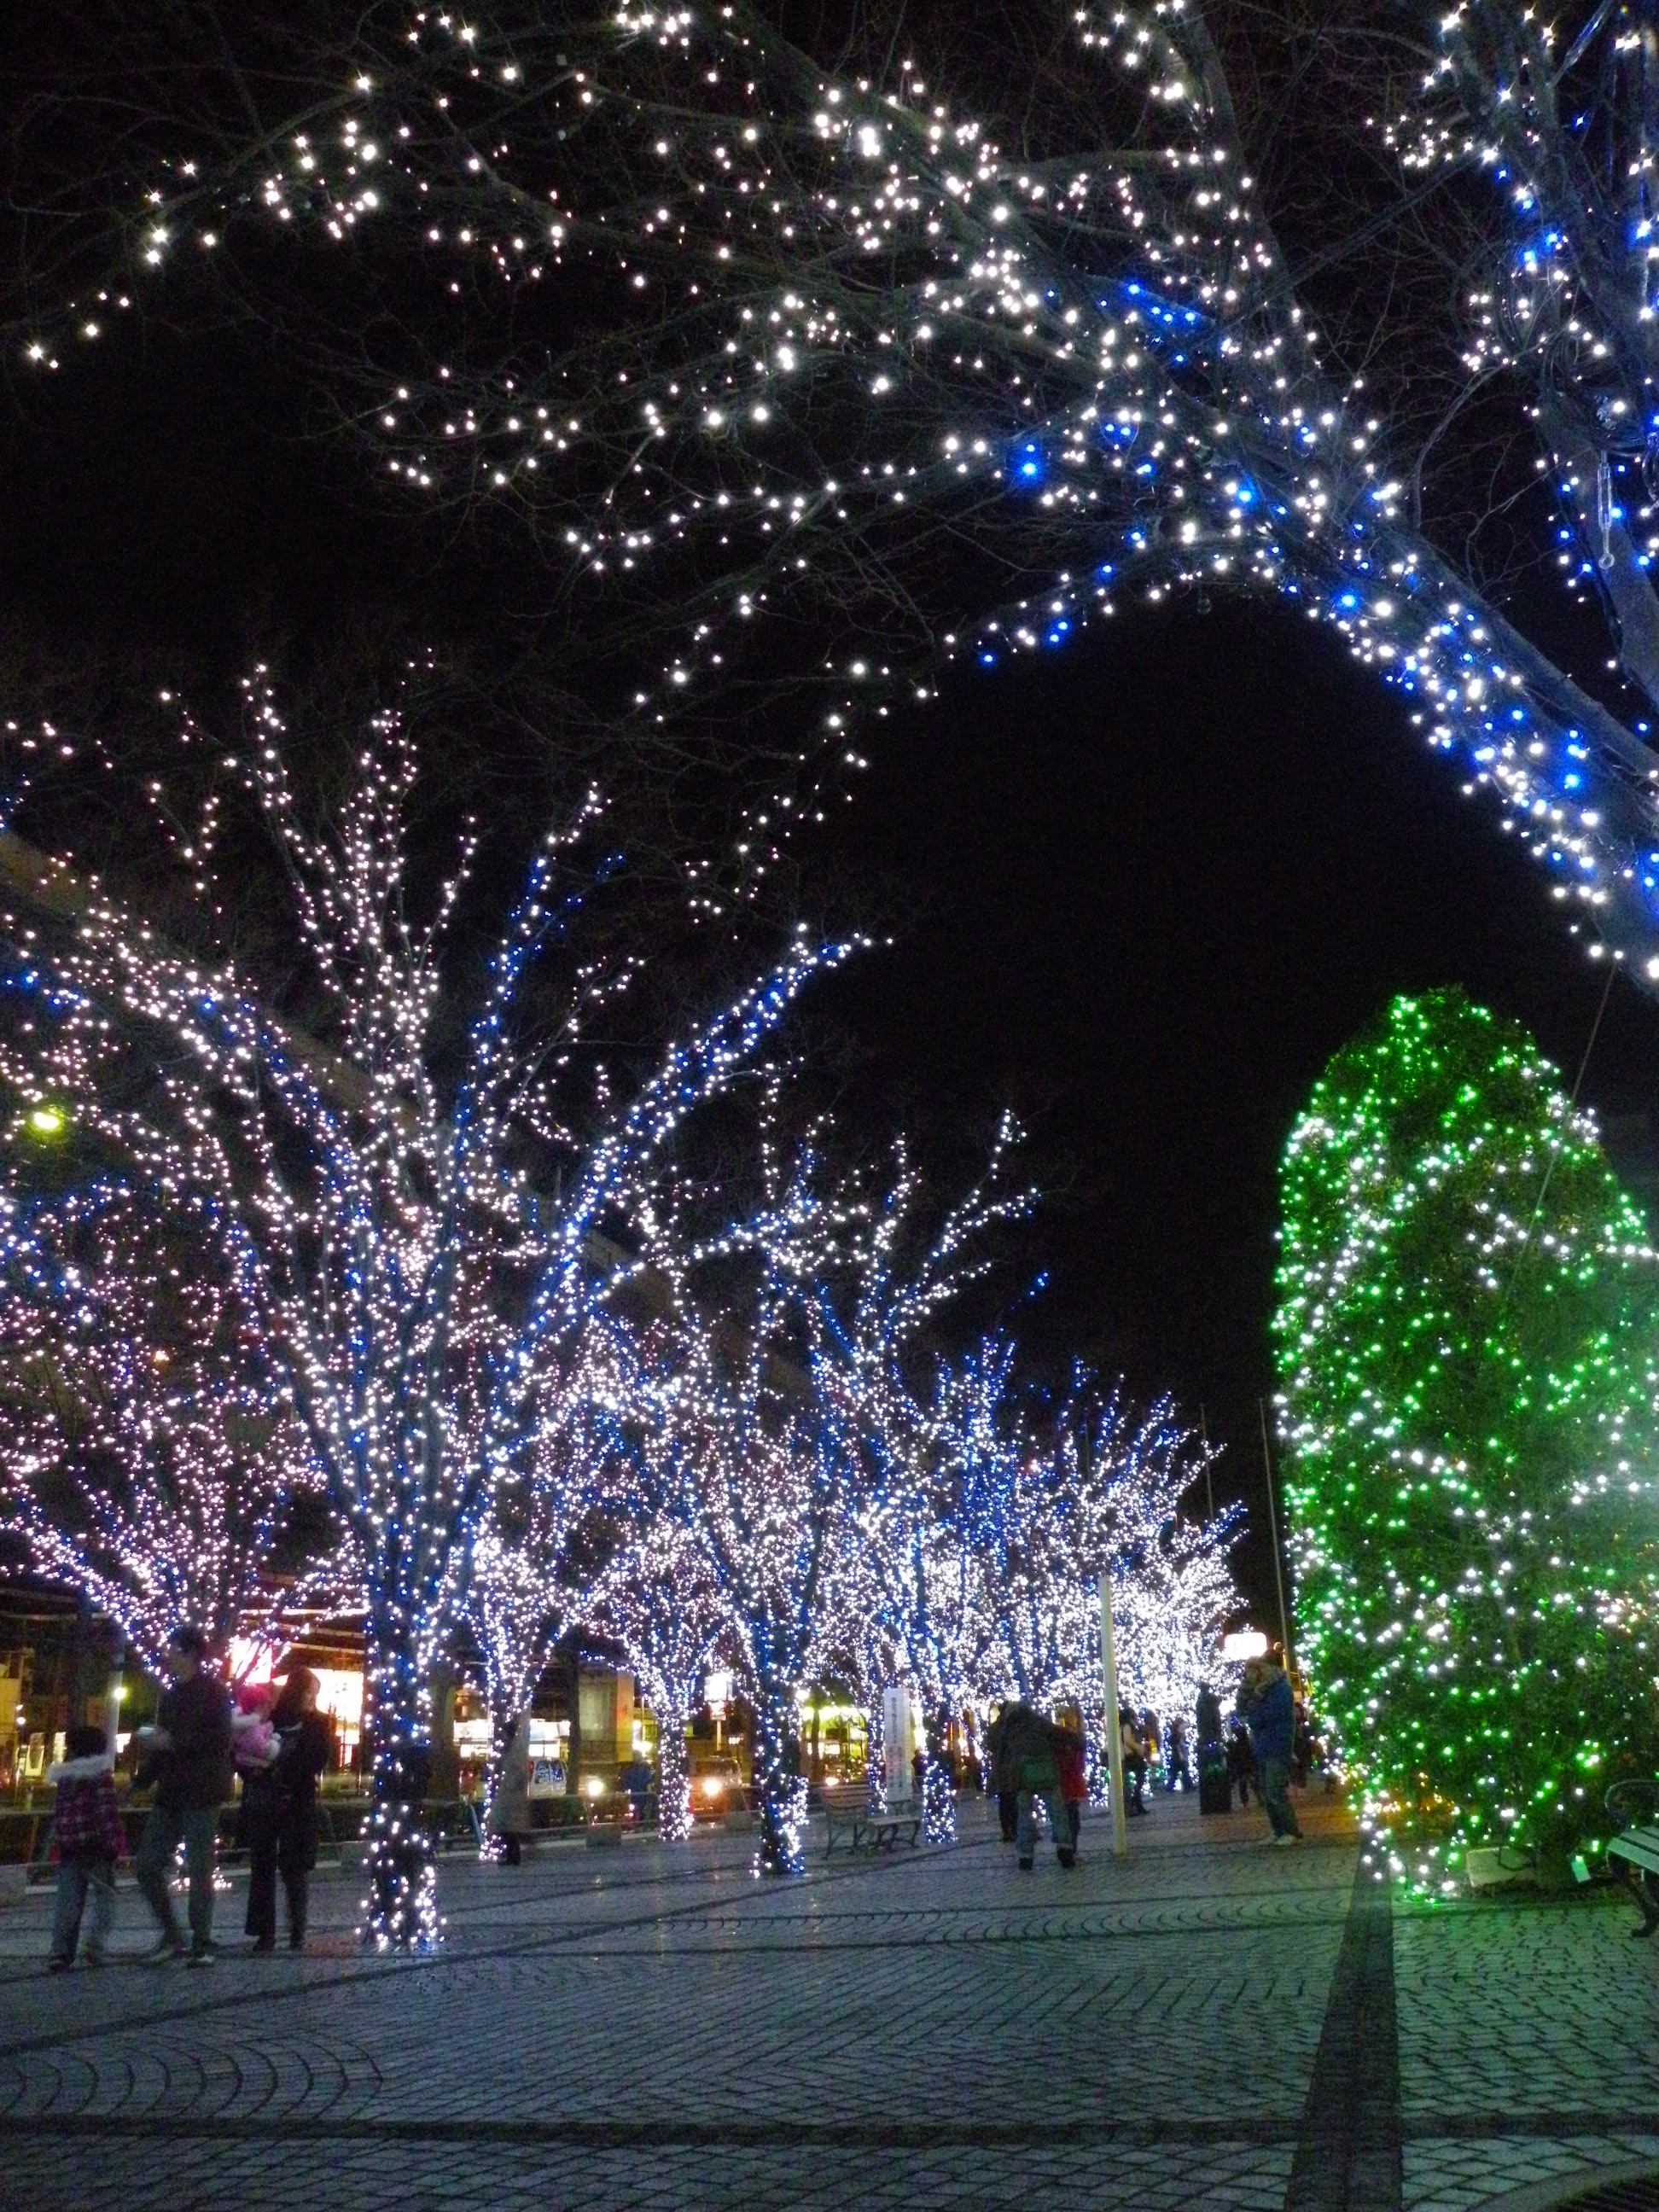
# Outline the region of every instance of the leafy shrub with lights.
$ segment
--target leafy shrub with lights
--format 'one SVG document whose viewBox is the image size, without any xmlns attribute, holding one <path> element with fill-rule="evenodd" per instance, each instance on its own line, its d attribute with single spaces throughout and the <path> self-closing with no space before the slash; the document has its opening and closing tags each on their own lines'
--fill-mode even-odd
<svg viewBox="0 0 1659 2212">
<path fill-rule="evenodd" d="M 1659 1577 L 1650 1468 L 1654 1426 L 1656 1257 L 1644 1224 L 1607 1163 L 1592 1120 L 1575 1110 L 1527 1033 L 1450 989 L 1401 1000 L 1332 1060 L 1292 1133 L 1282 1165 L 1282 1303 L 1276 1319 L 1289 1510 L 1302 1655 L 1354 1772 L 1375 1855 L 1421 1890 L 1449 1890 L 1469 1848 L 1502 1844 L 1552 1871 L 1603 1832 L 1602 1793 L 1617 1774 L 1659 1770 L 1654 1622 Z"/>
</svg>

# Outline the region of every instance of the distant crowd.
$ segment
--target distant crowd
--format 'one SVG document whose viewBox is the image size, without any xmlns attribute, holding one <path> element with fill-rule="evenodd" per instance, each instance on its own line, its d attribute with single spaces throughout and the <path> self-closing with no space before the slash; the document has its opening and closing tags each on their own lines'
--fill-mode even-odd
<svg viewBox="0 0 1659 2212">
<path fill-rule="evenodd" d="M 282 1682 L 228 1689 L 210 1666 L 207 1640 L 197 1627 L 181 1626 L 167 1647 L 169 1678 L 154 1726 L 138 1732 L 142 1761 L 134 1788 L 155 1792 L 133 1862 L 137 1884 L 156 1923 L 155 1956 L 204 1966 L 214 1961 L 215 1856 L 221 1810 L 240 1778 L 239 1836 L 251 1869 L 245 1930 L 254 1952 L 276 1948 L 278 1881 L 286 1897 L 289 1945 L 297 1952 L 306 1942 L 309 1876 L 316 1861 L 317 1787 L 331 1751 L 328 1724 L 318 1711 L 318 1678 L 295 1663 Z M 1149 1793 L 1198 1790 L 1203 1811 L 1222 1812 L 1260 1800 L 1275 1845 L 1299 1844 L 1302 1832 L 1289 1794 L 1324 1763 L 1310 1719 L 1277 1653 L 1247 1664 L 1229 1717 L 1214 1688 L 1200 1689 L 1191 1719 L 1118 1712 L 1125 1817 L 1146 1817 Z M 64 1759 L 49 1771 L 57 1790 L 52 1837 L 59 1871 L 49 1962 L 55 1971 L 101 1964 L 114 1919 L 116 1868 L 125 1845 L 111 1751 L 102 1729 L 83 1725 L 68 1731 Z M 984 1735 L 985 1770 L 971 1776 L 995 1796 L 1003 1841 L 1014 1844 L 1020 1869 L 1033 1868 L 1039 1824 L 1045 1819 L 1061 1868 L 1075 1867 L 1091 1784 L 1083 1732 L 1015 1698 L 1000 1708 Z M 189 1936 L 179 1927 L 169 1887 L 181 1849 L 187 1875 Z M 510 1771 L 491 1813 L 492 1825 L 515 1844 Z"/>
<path fill-rule="evenodd" d="M 1304 1787 L 1325 1760 L 1307 1713 L 1277 1652 L 1246 1664 L 1231 1716 L 1224 1722 L 1220 1696 L 1206 1685 L 1197 1696 L 1190 1735 L 1186 1717 L 1176 1716 L 1162 1730 L 1156 1715 L 1120 1708 L 1118 1727 L 1126 1818 L 1147 1815 L 1149 1788 L 1171 1794 L 1197 1789 L 1205 1811 L 1223 1812 L 1249 1804 L 1253 1792 L 1267 1814 L 1273 1843 L 1289 1847 L 1303 1840 L 1290 1794 L 1291 1786 Z M 1076 1864 L 1084 1808 L 1089 1798 L 1085 1745 L 1080 1729 L 1044 1717 L 1021 1699 L 1003 1705 L 987 1733 L 988 1790 L 996 1796 L 1002 1839 L 1016 1845 L 1018 1867 L 1028 1871 L 1034 1864 L 1039 1811 L 1045 1813 L 1061 1867 Z"/>
</svg>

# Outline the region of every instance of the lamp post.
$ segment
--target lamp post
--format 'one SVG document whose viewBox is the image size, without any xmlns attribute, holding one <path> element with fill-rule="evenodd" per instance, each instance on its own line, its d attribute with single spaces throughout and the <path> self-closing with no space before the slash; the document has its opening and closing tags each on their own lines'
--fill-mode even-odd
<svg viewBox="0 0 1659 2212">
<path fill-rule="evenodd" d="M 1114 1632 L 1109 1565 L 1103 1564 L 1099 1577 L 1104 1698 L 1114 1856 L 1121 1859 L 1127 1856 L 1127 1838 L 1119 1698 Z"/>
</svg>

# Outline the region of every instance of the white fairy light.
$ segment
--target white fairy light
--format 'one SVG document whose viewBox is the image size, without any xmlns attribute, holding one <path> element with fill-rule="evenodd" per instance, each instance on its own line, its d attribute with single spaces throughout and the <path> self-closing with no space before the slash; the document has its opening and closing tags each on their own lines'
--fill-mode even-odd
<svg viewBox="0 0 1659 2212">
<path fill-rule="evenodd" d="M 190 757 L 222 760 L 188 832 L 163 787 L 152 787 L 155 816 L 209 936 L 242 900 L 220 877 L 227 803 L 240 798 L 279 861 L 291 936 L 329 1032 L 322 1043 L 276 1018 L 234 952 L 176 951 L 94 883 L 82 889 L 72 928 L 10 898 L 0 919 L 11 988 L 0 1040 L 0 1079 L 25 1117 L 69 1105 L 80 1141 L 118 1157 L 155 1202 L 215 1237 L 364 1576 L 367 1717 L 374 1747 L 368 1932 L 380 1945 L 425 1946 L 439 1939 L 430 1853 L 416 1808 L 429 1726 L 429 1673 L 455 1618 L 472 1532 L 495 1486 L 529 1476 L 549 1363 L 579 1346 L 584 1315 L 629 1274 L 592 1256 L 600 1224 L 650 1218 L 675 1137 L 700 1104 L 726 1091 L 814 972 L 848 951 L 799 939 L 775 973 L 668 1054 L 633 1097 L 578 1108 L 572 1045 L 620 978 L 574 967 L 551 1028 L 540 1006 L 534 1050 L 520 1044 L 520 986 L 559 939 L 564 891 L 557 880 L 598 802 L 544 839 L 486 970 L 456 1061 L 443 964 L 447 933 L 471 874 L 473 835 L 422 921 L 410 911 L 404 823 L 418 769 L 414 744 L 395 714 L 378 716 L 359 755 L 357 786 L 325 828 L 307 827 L 274 699 L 259 678 L 249 684 L 246 742 L 228 754 L 185 722 Z"/>
<path fill-rule="evenodd" d="M 242 156 L 147 183 L 122 259 L 168 284 L 232 276 L 234 238 L 271 220 L 354 257 L 324 274 L 331 327 L 358 274 L 421 238 L 459 292 L 508 302 L 579 266 L 585 294 L 613 277 L 610 319 L 534 368 L 522 359 L 518 314 L 475 331 L 465 369 L 364 371 L 382 289 L 362 283 L 364 341 L 335 355 L 337 374 L 369 380 L 356 417 L 388 470 L 419 499 L 505 498 L 531 512 L 602 604 L 625 575 L 656 676 L 637 686 L 635 714 L 653 725 L 709 696 L 766 626 L 829 606 L 874 673 L 851 693 L 826 664 L 827 731 L 888 708 L 937 659 L 988 665 L 1058 648 L 1125 604 L 1215 586 L 1289 597 L 1406 699 L 1425 743 L 1452 757 L 1555 880 L 1573 927 L 1647 975 L 1659 933 L 1659 815 L 1646 715 L 1659 709 L 1659 614 L 1647 573 L 1659 550 L 1659 502 L 1650 488 L 1659 409 L 1646 335 L 1659 304 L 1659 212 L 1639 58 L 1602 9 L 1565 56 L 1547 22 L 1516 0 L 1464 0 L 1440 20 L 1440 50 L 1413 112 L 1385 124 L 1413 190 L 1456 173 L 1484 196 L 1462 332 L 1471 385 L 1503 375 L 1525 394 L 1543 475 L 1560 501 L 1566 582 L 1605 601 L 1638 712 L 1622 720 L 1518 629 L 1414 516 L 1407 460 L 1390 453 L 1387 401 L 1325 365 L 1251 173 L 1200 9 L 1168 1 L 1085 0 L 1072 15 L 1079 70 L 1122 72 L 1144 108 L 1119 154 L 1091 144 L 1036 164 L 999 144 L 995 123 L 945 103 L 825 70 L 736 0 L 703 16 L 624 5 L 512 31 L 417 9 L 404 38 Z M 755 811 L 732 854 L 751 882 L 772 866 L 782 829 Z M 987 568 L 936 557 L 950 535 L 994 548 Z M 57 366 L 55 345 L 39 330 L 21 347 L 36 366 Z M 212 255 L 179 257 L 170 243 L 212 228 Z M 65 306 L 66 333 L 113 292 Z M 991 575 L 1016 578 L 1007 605 L 988 605 Z"/>
</svg>

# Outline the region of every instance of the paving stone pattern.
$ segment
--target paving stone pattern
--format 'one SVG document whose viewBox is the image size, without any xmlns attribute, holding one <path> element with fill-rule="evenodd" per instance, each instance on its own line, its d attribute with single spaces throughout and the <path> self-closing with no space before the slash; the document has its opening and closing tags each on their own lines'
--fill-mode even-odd
<svg viewBox="0 0 1659 2212">
<path fill-rule="evenodd" d="M 1022 1875 L 976 1805 L 954 1850 L 816 1863 L 804 1884 L 755 1883 L 744 1839 L 716 1832 L 676 1849 L 641 1841 L 604 1854 L 563 1844 L 514 1869 L 445 1863 L 446 1951 L 429 1962 L 364 1959 L 350 1942 L 356 1884 L 319 1878 L 314 1948 L 302 1958 L 227 1955 L 210 1975 L 141 1961 L 149 1931 L 137 1895 L 124 1890 L 117 1955 L 102 1972 L 47 1977 L 44 1896 L 1 1915 L 0 2209 L 125 2212 L 256 2204 L 269 2212 L 421 2212 L 462 2205 L 553 2212 L 802 2212 L 996 2207 L 1058 2196 L 1071 2212 L 1239 2208 L 1239 2212 L 1468 2212 L 1659 2160 L 1659 1948 L 1629 1942 L 1630 1909 L 1613 1900 L 1486 1904 L 1392 1919 L 1356 1884 L 1357 1850 L 1334 1808 L 1314 1805 L 1304 1850 L 1267 1850 L 1255 1815 L 1200 1823 L 1191 1802 L 1160 1800 L 1118 1865 L 1096 1826 L 1073 1874 L 1047 1858 Z M 240 1881 L 220 1899 L 222 1935 L 240 1927 Z M 1332 2124 L 1331 2101 L 1352 2104 L 1355 2125 Z"/>
</svg>

